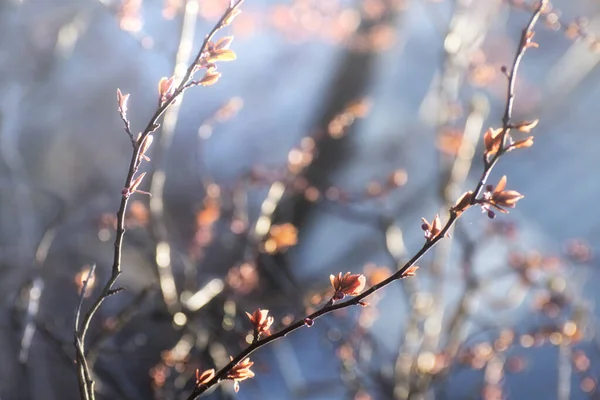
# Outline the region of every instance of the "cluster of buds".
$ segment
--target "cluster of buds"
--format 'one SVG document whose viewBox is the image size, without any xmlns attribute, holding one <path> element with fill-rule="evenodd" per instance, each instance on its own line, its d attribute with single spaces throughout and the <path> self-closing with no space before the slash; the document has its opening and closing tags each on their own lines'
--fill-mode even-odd
<svg viewBox="0 0 600 400">
<path fill-rule="evenodd" d="M 539 120 L 536 120 L 530 121 L 525 121 L 512 125 L 508 129 L 502 128 L 495 129 L 490 128 L 484 133 L 485 159 L 488 163 L 492 158 L 496 157 L 498 153 L 509 151 L 521 148 L 527 148 L 533 145 L 534 136 L 530 136 L 521 140 L 514 141 L 510 133 L 510 129 L 514 129 L 524 133 L 530 133 L 533 128 L 538 124 Z"/>
<path fill-rule="evenodd" d="M 173 96 L 175 89 L 174 80 L 174 76 L 169 77 L 171 78 L 163 77 L 160 79 L 158 85 L 159 105 L 165 104 L 164 103 Z"/>
<path fill-rule="evenodd" d="M 425 237 L 428 242 L 432 241 L 438 237 L 442 230 L 442 226 L 441 221 L 438 214 L 436 215 L 430 224 L 425 218 L 422 218 L 422 223 L 421 228 L 425 233 Z"/>
<path fill-rule="evenodd" d="M 143 194 L 150 195 L 150 193 L 145 191 L 139 190 L 138 188 L 146 174 L 146 172 L 143 172 L 135 178 L 129 186 L 124 188 L 123 189 L 121 193 L 123 197 L 127 198 L 131 196 L 131 195 L 135 193 L 139 193 Z"/>
<path fill-rule="evenodd" d="M 229 49 L 230 46 L 233 41 L 233 36 L 226 36 L 215 42 L 209 42 L 207 45 L 207 49 L 205 55 L 204 53 L 203 61 L 209 64 L 221 61 L 232 61 L 236 59 L 236 53 Z"/>
<path fill-rule="evenodd" d="M 269 310 L 264 309 L 258 309 L 251 314 L 246 312 L 246 314 L 253 325 L 254 329 L 254 337 L 256 341 L 262 333 L 270 334 L 269 333 L 270 328 L 274 321 L 273 317 L 269 315 Z"/>
<path fill-rule="evenodd" d="M 221 61 L 232 61 L 236 59 L 236 54 L 228 48 L 233 40 L 233 36 L 227 36 L 220 39 L 215 43 L 211 41 L 207 43 L 206 48 L 203 52 L 200 58 L 194 67 L 194 72 L 202 68 L 206 69 L 203 78 L 198 81 L 190 81 L 189 86 L 199 85 L 206 86 L 212 85 L 218 81 L 221 75 L 216 69 L 216 62 Z M 230 6 L 223 17 L 221 24 L 217 27 L 220 29 L 230 25 L 233 21 L 241 12 L 238 7 L 243 0 L 238 0 L 235 4 L 231 1 Z"/>
<path fill-rule="evenodd" d="M 355 296 L 361 293 L 366 284 L 366 277 L 361 274 L 352 274 L 348 272 L 344 275 L 340 272 L 337 276 L 333 275 L 330 275 L 330 281 L 335 293 L 332 298 L 333 301 L 337 301 L 342 300 L 346 296 Z"/>
<path fill-rule="evenodd" d="M 215 375 L 215 370 L 213 369 L 206 370 L 201 373 L 197 368 L 196 373 L 196 386 L 201 386 L 205 385 L 213 379 Z"/>
<path fill-rule="evenodd" d="M 207 44 L 206 49 L 194 67 L 193 73 L 203 68 L 205 69 L 204 76 L 199 80 L 194 80 L 190 81 L 183 86 L 183 90 L 192 86 L 210 86 L 216 83 L 221 76 L 221 72 L 217 72 L 217 67 L 216 62 L 225 61 L 232 61 L 236 59 L 236 54 L 229 47 L 233 40 L 233 36 L 227 36 L 220 39 L 216 43 L 210 42 Z M 159 105 L 162 105 L 173 96 L 178 89 L 174 83 L 174 77 L 163 77 L 159 82 L 158 87 L 159 101 Z"/>
<path fill-rule="evenodd" d="M 504 136 L 503 137 L 504 130 L 501 128 L 497 129 L 489 128 L 484 135 L 485 157 L 487 162 L 493 157 L 494 157 L 503 146 Z"/>
<path fill-rule="evenodd" d="M 532 147 L 533 143 L 534 137 L 530 136 L 522 140 L 514 141 L 510 135 L 509 138 L 507 152 L 515 149 Z M 538 119 L 531 121 L 524 121 L 512 126 L 516 129 L 520 132 L 526 133 L 530 133 L 533 128 L 538 124 L 539 120 Z"/>
<path fill-rule="evenodd" d="M 239 382 L 240 382 L 249 378 L 252 378 L 256 375 L 250 369 L 254 363 L 249 360 L 251 359 L 247 358 L 235 365 L 229 372 L 225 378 L 234 381 L 234 389 L 236 393 L 239 391 Z"/>
<path fill-rule="evenodd" d="M 229 49 L 229 47 L 233 40 L 233 36 L 227 36 L 220 39 L 216 42 L 209 42 L 206 47 L 206 50 L 195 67 L 195 71 L 204 68 L 205 70 L 204 76 L 200 80 L 191 82 L 191 85 L 196 85 L 209 86 L 215 84 L 221 76 L 221 72 L 217 72 L 217 67 L 216 62 L 231 61 L 235 60 L 237 58 L 235 52 Z"/>
<path fill-rule="evenodd" d="M 492 208 L 493 208 L 503 213 L 509 213 L 505 208 L 514 208 L 518 200 L 522 199 L 524 196 L 518 192 L 513 190 L 505 190 L 507 179 L 504 175 L 494 189 L 492 185 L 486 185 L 486 191 L 483 195 L 483 199 L 480 201 L 483 212 L 487 212 L 488 217 L 492 219 L 496 216 Z"/>
<path fill-rule="evenodd" d="M 122 118 L 126 118 L 126 114 L 128 109 L 127 105 L 130 95 L 131 94 L 124 94 L 119 90 L 121 89 L 117 89 L 117 100 L 118 110 Z"/>
<path fill-rule="evenodd" d="M 135 173 L 142 160 L 151 161 L 147 153 L 153 141 L 152 131 L 148 132 L 144 135 L 140 132 L 136 139 L 131 132 L 129 121 L 127 117 L 129 94 L 123 94 L 120 89 L 117 89 L 117 105 L 118 111 L 125 125 L 125 129 L 131 140 L 134 147 L 138 152 Z M 149 193 L 138 189 L 146 174 L 145 172 L 132 179 L 128 187 L 123 188 L 121 193 L 123 197 L 127 198 L 136 192 L 149 195 Z M 159 84 L 159 93 L 161 96 L 161 102 L 171 96 L 173 91 L 173 78 L 168 79 L 162 78 Z M 154 130 L 158 127 L 155 123 Z"/>
<path fill-rule="evenodd" d="M 225 379 L 232 380 L 234 381 L 234 389 L 236 393 L 239 391 L 239 382 L 240 382 L 249 378 L 253 378 L 256 375 L 250 369 L 254 363 L 247 358 L 230 368 L 232 369 L 227 374 Z M 214 369 L 209 369 L 201 373 L 200 370 L 196 370 L 196 386 L 199 387 L 207 385 L 214 379 L 216 374 Z M 233 361 L 233 356 L 229 358 Z"/>
<path fill-rule="evenodd" d="M 125 126 L 125 130 L 129 137 L 131 141 L 133 146 L 135 146 L 135 141 L 132 134 L 131 129 L 130 123 L 127 117 L 129 94 L 123 94 L 117 87 L 117 101 L 118 111 L 123 122 Z"/>
</svg>

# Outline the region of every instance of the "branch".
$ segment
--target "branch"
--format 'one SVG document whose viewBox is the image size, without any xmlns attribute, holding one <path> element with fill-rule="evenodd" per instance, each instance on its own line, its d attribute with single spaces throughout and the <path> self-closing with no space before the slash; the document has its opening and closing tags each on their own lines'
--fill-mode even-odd
<svg viewBox="0 0 600 400">
<path fill-rule="evenodd" d="M 522 32 L 518 48 L 510 71 L 503 70 L 508 77 L 507 97 L 502 125 L 495 135 L 486 132 L 486 149 L 484 155 L 484 170 L 473 191 L 465 193 L 455 205 L 449 209 L 449 219 L 442 228 L 438 217 L 430 224 L 425 221 L 423 228 L 426 232 L 426 242 L 416 254 L 391 276 L 348 300 L 339 302 L 344 296 L 353 294 L 338 288 L 332 298 L 320 309 L 295 322 L 281 330 L 259 340 L 256 340 L 232 359 L 229 363 L 215 373 L 199 375 L 197 384 L 186 400 L 193 400 L 221 381 L 231 379 L 237 382 L 253 375 L 248 369 L 251 364 L 247 357 L 262 347 L 305 326 L 310 327 L 317 318 L 334 311 L 358 305 L 367 305 L 363 300 L 375 292 L 387 286 L 393 282 L 414 274 L 417 262 L 440 241 L 444 238 L 465 210 L 475 205 L 481 205 L 483 209 L 488 211 L 488 216 L 493 217 L 492 207 L 502 212 L 506 212 L 503 207 L 512 207 L 522 196 L 516 192 L 503 190 L 502 180 L 493 192 L 489 188 L 482 194 L 492 170 L 502 156 L 509 151 L 521 147 L 529 147 L 529 145 L 517 145 L 521 142 L 513 143 L 509 133 L 511 128 L 521 129 L 527 125 L 523 123 L 513 126 L 512 119 L 516 77 L 523 55 L 528 48 L 537 46 L 532 40 L 534 27 L 547 1 L 540 1 L 528 23 Z M 236 372 L 243 369 L 248 374 L 236 379 Z M 490 144 L 489 138 L 494 139 Z M 512 194 L 516 196 L 508 199 Z"/>
<path fill-rule="evenodd" d="M 78 380 L 81 398 L 86 400 L 93 399 L 93 382 L 91 382 L 90 373 L 85 357 L 84 347 L 81 338 L 79 334 L 80 330 L 80 326 L 79 322 L 84 299 L 90 279 L 93 279 L 93 275 L 95 271 L 96 265 L 93 264 L 83 282 L 78 305 L 76 312 L 74 326 L 75 345 L 78 368 Z"/>
<path fill-rule="evenodd" d="M 244 0 L 238 0 L 230 5 L 216 24 L 205 38 L 201 47 L 196 56 L 186 71 L 177 87 L 173 91 L 165 87 L 165 83 L 172 84 L 172 78 L 161 80 L 159 87 L 159 105 L 143 130 L 137 138 L 133 137 L 126 114 L 128 95 L 124 95 L 117 90 L 118 110 L 125 125 L 125 129 L 133 144 L 133 151 L 117 215 L 117 224 L 111 275 L 94 302 L 83 318 L 80 326 L 79 322 L 83 299 L 83 293 L 77 310 L 75 332 L 75 345 L 77 352 L 76 360 L 81 398 L 87 400 L 94 400 L 93 380 L 85 358 L 85 339 L 92 320 L 104 300 L 117 292 L 113 288 L 122 271 L 121 264 L 122 249 L 125 230 L 125 216 L 129 198 L 136 192 L 144 193 L 137 189 L 143 179 L 145 173 L 136 176 L 142 161 L 146 158 L 145 153 L 149 146 L 152 133 L 160 127 L 158 121 L 165 112 L 182 94 L 189 87 L 199 85 L 209 85 L 215 83 L 220 74 L 213 72 L 216 68 L 214 62 L 234 59 L 235 54 L 227 49 L 228 58 L 221 56 L 225 50 L 216 48 L 211 41 L 215 34 L 222 28 L 230 24 L 239 12 L 239 8 Z M 203 79 L 197 82 L 192 80 L 195 73 L 202 68 L 207 68 L 206 74 Z"/>
</svg>

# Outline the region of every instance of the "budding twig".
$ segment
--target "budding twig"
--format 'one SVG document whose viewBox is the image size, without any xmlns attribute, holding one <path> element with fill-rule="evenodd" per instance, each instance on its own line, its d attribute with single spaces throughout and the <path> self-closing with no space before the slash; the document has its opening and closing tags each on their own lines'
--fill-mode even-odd
<svg viewBox="0 0 600 400">
<path fill-rule="evenodd" d="M 82 307 L 82 298 L 77 309 L 76 323 L 74 337 L 77 354 L 76 362 L 81 396 L 82 400 L 94 400 L 94 382 L 86 360 L 85 341 L 90 324 L 94 316 L 105 299 L 112 295 L 118 293 L 113 288 L 122 271 L 121 264 L 122 249 L 125 230 L 125 216 L 129 198 L 134 192 L 145 193 L 137 189 L 142 182 L 144 174 L 136 176 L 147 149 L 149 145 L 147 141 L 148 136 L 160 126 L 158 121 L 165 112 L 189 86 L 193 76 L 201 67 L 214 68 L 212 64 L 208 65 L 205 58 L 213 55 L 208 52 L 213 36 L 222 28 L 228 25 L 239 12 L 239 8 L 244 0 L 238 0 L 229 6 L 220 19 L 205 38 L 196 56 L 183 76 L 181 81 L 175 89 L 171 87 L 174 82 L 162 81 L 159 87 L 159 105 L 143 131 L 134 139 L 126 114 L 129 95 L 117 91 L 118 111 L 125 125 L 125 129 L 133 144 L 133 150 L 117 216 L 117 224 L 111 275 L 79 325 L 79 318 Z"/>
<path fill-rule="evenodd" d="M 353 278 L 347 294 L 341 291 L 343 278 L 341 274 L 337 277 L 332 276 L 332 284 L 337 293 L 322 308 L 296 321 L 288 326 L 261 339 L 255 340 L 238 354 L 226 365 L 214 374 L 209 375 L 213 378 L 199 381 L 186 400 L 193 400 L 220 381 L 228 379 L 232 370 L 243 364 L 248 357 L 258 349 L 303 327 L 311 327 L 316 319 L 333 311 L 358 305 L 365 305 L 363 299 L 397 280 L 414 275 L 417 268 L 415 264 L 440 241 L 444 238 L 464 211 L 474 205 L 485 205 L 490 204 L 486 198 L 481 196 L 490 174 L 500 158 L 507 152 L 511 150 L 511 146 L 508 142 L 515 94 L 515 86 L 517 73 L 523 56 L 527 49 L 538 46 L 532 42 L 533 34 L 533 29 L 547 1 L 541 0 L 535 9 L 527 25 L 523 30 L 517 51 L 511 67 L 506 74 L 508 80 L 507 91 L 507 96 L 501 131 L 501 144 L 495 152 L 491 153 L 486 150 L 484 157 L 484 170 L 474 189 L 464 194 L 449 211 L 449 217 L 443 227 L 437 215 L 431 224 L 425 220 L 423 225 L 426 226 L 426 241 L 418 252 L 397 271 L 386 279 L 370 287 L 366 290 L 345 301 L 337 301 L 343 298 L 339 293 L 351 295 L 355 294 L 354 286 L 359 286 L 358 278 Z"/>
</svg>

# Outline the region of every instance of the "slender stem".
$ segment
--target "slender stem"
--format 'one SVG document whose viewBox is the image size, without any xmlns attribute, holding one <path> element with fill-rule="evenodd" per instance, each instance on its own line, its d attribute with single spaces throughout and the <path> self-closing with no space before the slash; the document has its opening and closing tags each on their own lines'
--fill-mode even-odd
<svg viewBox="0 0 600 400">
<path fill-rule="evenodd" d="M 360 294 L 345 301 L 334 303 L 328 301 L 322 308 L 263 339 L 255 341 L 238 354 L 226 365 L 220 369 L 210 381 L 205 384 L 195 387 L 186 400 L 193 400 L 214 385 L 225 379 L 233 367 L 260 348 L 297 330 L 318 318 L 333 311 L 357 305 L 364 304 L 362 300 L 393 282 L 405 277 L 406 271 L 413 266 L 431 249 L 444 238 L 461 215 L 451 208 L 449 212 L 449 219 L 438 234 L 426 242 L 417 253 L 392 275 L 379 283 L 372 286 Z M 507 97 L 502 125 L 504 138 L 510 129 L 515 92 L 515 85 L 517 73 L 523 56 L 529 45 L 534 27 L 547 1 L 541 0 L 538 4 L 530 20 L 522 32 L 520 43 L 508 77 Z M 492 170 L 500 158 L 507 152 L 505 145 L 488 161 L 484 160 L 484 170 L 473 191 L 474 194 L 471 199 L 471 207 L 479 202 L 478 197 L 486 184 Z"/>
<path fill-rule="evenodd" d="M 543 9 L 548 0 L 541 0 L 538 4 L 527 25 L 522 31 L 518 48 L 510 70 L 507 73 L 508 80 L 506 100 L 504 114 L 502 120 L 502 143 L 504 144 L 508 133 L 510 129 L 514 104 L 515 94 L 516 78 L 521 61 L 526 51 L 531 40 L 533 29 L 539 18 Z M 471 204 L 475 204 L 475 200 L 480 194 L 488 179 L 492 169 L 499 159 L 506 151 L 505 145 L 489 160 L 484 158 L 485 168 L 479 181 L 474 191 Z"/>
<path fill-rule="evenodd" d="M 74 328 L 75 332 L 79 332 L 79 323 L 83 302 L 90 279 L 93 277 L 95 271 L 96 265 L 94 263 L 88 272 L 86 277 L 83 283 L 80 295 L 78 306 L 76 310 L 75 320 L 74 324 Z"/>
<path fill-rule="evenodd" d="M 113 261 L 111 271 L 111 275 L 103 287 L 100 293 L 84 317 L 80 327 L 79 324 L 79 316 L 81 312 L 82 299 L 77 310 L 75 332 L 75 345 L 77 353 L 76 363 L 78 370 L 78 380 L 80 387 L 81 400 L 94 400 L 94 382 L 91 378 L 91 374 L 85 358 L 85 340 L 91 321 L 104 300 L 116 292 L 112 289 L 122 271 L 121 263 L 123 240 L 125 232 L 125 216 L 130 193 L 123 189 L 120 205 L 116 215 L 117 219 L 116 235 L 114 245 Z M 142 160 L 142 144 L 147 136 L 159 128 L 158 120 L 165 112 L 189 86 L 188 85 L 202 58 L 208 49 L 208 45 L 217 32 L 226 25 L 226 21 L 242 4 L 245 0 L 238 0 L 231 4 L 206 37 L 196 56 L 185 72 L 180 83 L 171 96 L 159 105 L 138 138 L 133 141 L 133 150 L 125 182 L 124 188 L 131 187 Z M 125 122 L 125 128 L 129 138 L 133 138 L 128 122 Z"/>
</svg>

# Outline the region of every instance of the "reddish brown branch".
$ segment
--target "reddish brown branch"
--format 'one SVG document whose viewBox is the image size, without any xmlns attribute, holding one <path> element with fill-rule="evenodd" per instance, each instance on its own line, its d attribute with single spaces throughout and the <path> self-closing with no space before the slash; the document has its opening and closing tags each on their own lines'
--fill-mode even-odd
<svg viewBox="0 0 600 400">
<path fill-rule="evenodd" d="M 215 373 L 211 380 L 195 386 L 186 400 L 193 400 L 210 388 L 228 377 L 234 367 L 260 348 L 305 326 L 312 326 L 314 320 L 333 311 L 357 305 L 364 305 L 363 299 L 393 282 L 406 277 L 407 272 L 431 249 L 444 238 L 463 212 L 472 206 L 486 202 L 481 195 L 492 170 L 498 161 L 511 147 L 507 144 L 508 134 L 510 129 L 515 95 L 515 85 L 517 73 L 523 56 L 528 47 L 532 47 L 533 29 L 547 1 L 541 0 L 538 4 L 522 33 L 518 48 L 510 70 L 506 72 L 508 80 L 506 105 L 502 121 L 501 148 L 490 157 L 484 157 L 484 170 L 470 197 L 470 201 L 463 207 L 453 206 L 449 211 L 449 217 L 445 225 L 426 241 L 419 251 L 396 272 L 388 278 L 377 284 L 372 286 L 360 294 L 348 300 L 339 302 L 329 301 L 322 308 L 263 339 L 255 341 L 233 358 L 230 362 Z"/>
</svg>

